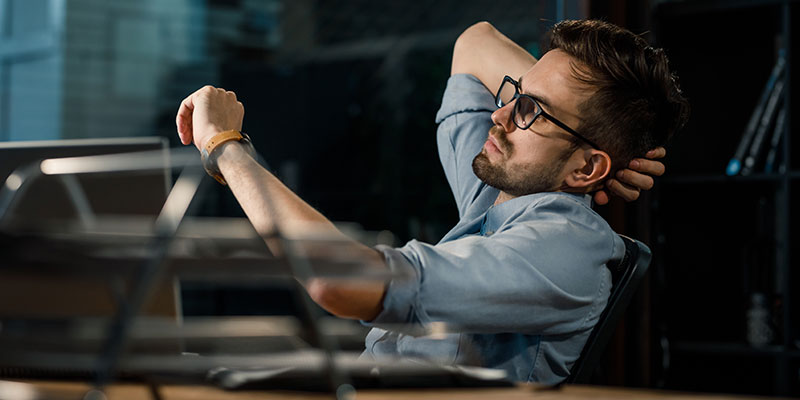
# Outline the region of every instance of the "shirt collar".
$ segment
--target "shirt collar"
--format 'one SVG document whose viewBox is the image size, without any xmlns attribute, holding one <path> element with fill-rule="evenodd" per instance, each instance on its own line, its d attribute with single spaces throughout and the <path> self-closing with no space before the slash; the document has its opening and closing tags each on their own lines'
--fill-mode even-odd
<svg viewBox="0 0 800 400">
<path fill-rule="evenodd" d="M 481 235 L 489 236 L 498 230 L 503 224 L 506 221 L 521 210 L 526 207 L 537 198 L 547 195 L 554 195 L 552 194 L 567 196 L 571 197 L 581 202 L 590 209 L 591 207 L 592 196 L 588 194 L 576 194 L 564 192 L 544 192 L 520 196 L 504 202 L 498 205 L 492 205 L 487 210 L 480 229 Z"/>
</svg>

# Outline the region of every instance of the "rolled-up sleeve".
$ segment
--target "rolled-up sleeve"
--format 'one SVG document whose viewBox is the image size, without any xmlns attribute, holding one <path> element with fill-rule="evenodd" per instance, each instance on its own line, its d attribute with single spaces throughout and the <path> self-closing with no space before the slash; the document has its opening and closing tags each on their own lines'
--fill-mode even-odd
<svg viewBox="0 0 800 400">
<path fill-rule="evenodd" d="M 580 331 L 592 327 L 604 307 L 610 288 L 610 275 L 605 265 L 620 249 L 612 234 L 597 234 L 608 230 L 600 218 L 583 218 L 570 201 L 562 196 L 545 196 L 515 217 L 520 222 L 512 224 L 489 237 L 473 236 L 435 245 L 412 241 L 400 249 L 383 248 L 387 263 L 395 274 L 401 274 L 408 279 L 393 281 L 388 287 L 381 314 L 367 325 L 377 326 L 403 324 L 414 330 L 434 321 L 450 324 L 462 332 L 479 333 L 516 332 L 530 334 L 552 335 Z"/>
<path fill-rule="evenodd" d="M 458 74 L 450 77 L 443 97 L 442 104 L 436 116 L 436 121 L 439 125 L 437 132 L 437 141 L 440 159 L 458 207 L 459 215 L 463 216 L 464 212 L 475 198 L 483 186 L 472 170 L 472 160 L 480 151 L 487 137 L 489 129 L 492 125 L 491 114 L 496 108 L 492 94 L 474 75 Z"/>
</svg>

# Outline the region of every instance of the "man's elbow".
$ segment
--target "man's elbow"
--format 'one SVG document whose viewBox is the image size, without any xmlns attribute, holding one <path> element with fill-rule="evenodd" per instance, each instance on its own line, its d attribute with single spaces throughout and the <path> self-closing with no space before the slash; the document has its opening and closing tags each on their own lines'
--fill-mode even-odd
<svg viewBox="0 0 800 400">
<path fill-rule="evenodd" d="M 326 280 L 320 279 L 311 279 L 306 283 L 305 287 L 308 294 L 311 299 L 325 310 L 335 315 L 340 316 L 338 311 L 339 307 L 338 306 L 341 302 L 341 294 L 337 287 Z"/>
<path fill-rule="evenodd" d="M 494 34 L 497 30 L 492 24 L 487 21 L 481 21 L 472 25 L 466 29 L 460 35 L 456 41 L 456 46 L 467 44 L 474 41 L 478 40 L 483 37 Z"/>
<path fill-rule="evenodd" d="M 348 284 L 340 282 L 333 282 L 323 279 L 312 279 L 305 285 L 308 293 L 312 300 L 325 310 L 338 317 L 351 319 L 370 320 L 374 319 L 382 309 L 382 301 L 384 289 L 382 284 L 372 287 L 368 284 Z"/>
<path fill-rule="evenodd" d="M 496 34 L 497 30 L 492 24 L 486 21 L 481 21 L 472 25 L 459 35 L 455 43 L 453 53 L 453 61 L 451 71 L 451 75 L 462 73 L 473 73 L 471 67 L 475 61 L 474 57 L 478 48 L 484 43 L 486 38 Z"/>
</svg>

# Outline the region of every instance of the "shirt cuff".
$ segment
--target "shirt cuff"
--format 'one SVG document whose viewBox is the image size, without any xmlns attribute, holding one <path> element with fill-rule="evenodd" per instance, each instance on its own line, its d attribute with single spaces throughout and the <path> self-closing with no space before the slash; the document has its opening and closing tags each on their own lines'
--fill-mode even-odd
<svg viewBox="0 0 800 400">
<path fill-rule="evenodd" d="M 485 111 L 492 112 L 498 108 L 494 103 L 494 96 L 475 76 L 467 74 L 457 74 L 451 76 L 447 82 L 447 86 L 444 93 L 441 106 L 436 115 L 436 124 L 440 123 L 446 118 L 454 114 L 472 111 Z"/>
<path fill-rule="evenodd" d="M 360 321 L 367 326 L 379 326 L 383 324 L 407 324 L 415 322 L 414 311 L 419 292 L 420 278 L 419 270 L 408 260 L 400 250 L 388 246 L 380 245 L 375 248 L 383 253 L 387 264 L 392 274 L 392 278 L 387 286 L 383 301 L 383 309 L 372 321 Z"/>
</svg>

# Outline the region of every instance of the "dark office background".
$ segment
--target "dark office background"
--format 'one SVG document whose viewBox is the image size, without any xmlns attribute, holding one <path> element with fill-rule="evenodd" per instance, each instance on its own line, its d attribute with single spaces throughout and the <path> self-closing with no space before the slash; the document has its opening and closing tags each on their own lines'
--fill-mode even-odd
<svg viewBox="0 0 800 400">
<path fill-rule="evenodd" d="M 792 1 L 661 1 L 377 0 L 0 0 L 0 141 L 105 137 L 162 136 L 178 147 L 173 118 L 181 99 L 206 83 L 235 91 L 246 108 L 244 128 L 267 163 L 298 194 L 333 220 L 355 222 L 368 232 L 391 231 L 398 246 L 411 238 L 435 242 L 456 222 L 457 214 L 436 154 L 434 117 L 449 73 L 452 46 L 459 33 L 476 21 L 487 20 L 538 57 L 542 35 L 554 22 L 566 18 L 602 18 L 626 27 L 666 50 L 694 109 L 691 121 L 668 149 L 667 174 L 636 203 L 626 204 L 618 200 L 597 209 L 617 231 L 642 240 L 655 251 L 651 271 L 610 347 L 597 383 L 689 390 L 779 395 L 800 394 L 800 307 L 790 291 L 799 286 L 794 242 L 798 216 L 790 211 L 798 174 L 791 169 L 790 157 L 798 153 L 798 141 L 790 142 L 791 117 L 778 148 L 780 170 L 730 178 L 723 174 L 782 46 L 789 59 L 786 101 L 790 117 L 796 109 L 793 52 L 798 40 L 791 23 L 799 5 Z M 192 314 L 250 314 L 290 312 L 291 297 L 269 288 L 232 288 L 186 283 L 184 308 Z M 206 216 L 242 216 L 227 188 L 210 185 L 199 213 Z M 757 343 L 747 334 L 757 310 L 766 321 L 767 337 Z"/>
</svg>

